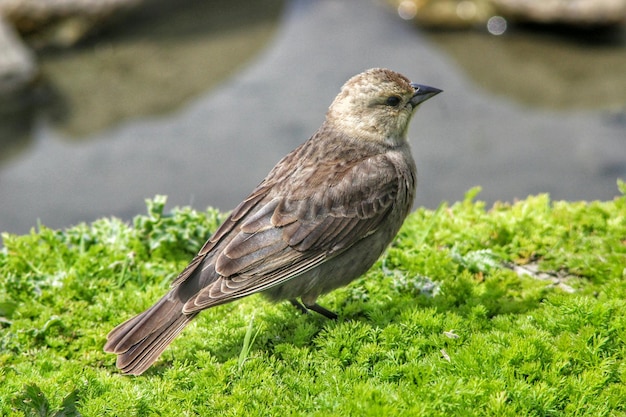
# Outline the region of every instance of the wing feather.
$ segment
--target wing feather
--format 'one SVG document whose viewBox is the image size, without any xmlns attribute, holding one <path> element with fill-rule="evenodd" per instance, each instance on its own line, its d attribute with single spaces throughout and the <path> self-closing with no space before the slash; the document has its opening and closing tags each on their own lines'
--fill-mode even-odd
<svg viewBox="0 0 626 417">
<path fill-rule="evenodd" d="M 306 184 L 302 189 L 295 189 L 289 177 L 273 184 L 262 183 L 253 194 L 235 209 L 232 214 L 203 248 L 198 256 L 205 258 L 200 261 L 193 260 L 191 268 L 197 268 L 198 262 L 207 264 L 200 271 L 207 276 L 198 280 L 203 283 L 195 295 L 186 302 L 184 312 L 191 313 L 276 286 L 312 269 L 340 253 L 376 230 L 392 208 L 401 186 L 395 167 L 383 154 L 357 159 L 350 164 L 342 164 L 342 171 L 328 164 L 317 167 L 315 185 Z M 193 275 L 193 270 L 185 277 L 176 281 L 181 282 Z"/>
</svg>

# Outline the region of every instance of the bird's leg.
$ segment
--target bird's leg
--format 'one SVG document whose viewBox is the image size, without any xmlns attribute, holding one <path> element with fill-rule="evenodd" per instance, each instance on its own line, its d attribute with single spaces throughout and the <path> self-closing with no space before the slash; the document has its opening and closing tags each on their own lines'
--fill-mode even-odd
<svg viewBox="0 0 626 417">
<path fill-rule="evenodd" d="M 324 316 L 329 319 L 335 320 L 339 317 L 337 314 L 321 306 L 315 302 L 311 303 L 307 303 L 305 302 L 301 303 L 295 299 L 290 299 L 289 302 L 295 307 L 300 310 L 302 314 L 308 314 L 310 310 L 314 311 Z"/>
<path fill-rule="evenodd" d="M 304 306 L 308 309 L 316 312 L 324 316 L 329 319 L 334 320 L 338 318 L 337 314 L 325 308 L 314 302 L 315 303 L 306 304 L 308 303 L 304 302 Z"/>
<path fill-rule="evenodd" d="M 300 303 L 300 302 L 295 299 L 290 299 L 289 302 L 295 307 L 303 314 L 308 314 L 308 312 L 307 308 Z"/>
</svg>

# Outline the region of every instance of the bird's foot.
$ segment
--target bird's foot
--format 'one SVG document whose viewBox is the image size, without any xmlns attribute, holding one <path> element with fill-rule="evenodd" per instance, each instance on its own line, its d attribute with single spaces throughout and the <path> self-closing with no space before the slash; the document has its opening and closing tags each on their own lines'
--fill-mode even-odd
<svg viewBox="0 0 626 417">
<path fill-rule="evenodd" d="M 307 308 L 298 301 L 295 299 L 289 299 L 290 303 L 299 310 L 303 314 L 308 314 L 308 312 Z"/>
<path fill-rule="evenodd" d="M 303 304 L 295 299 L 289 300 L 291 304 L 302 312 L 302 314 L 307 314 L 311 310 L 316 312 L 324 316 L 329 319 L 334 320 L 338 318 L 337 314 L 323 307 L 316 303 L 308 304 Z"/>
</svg>

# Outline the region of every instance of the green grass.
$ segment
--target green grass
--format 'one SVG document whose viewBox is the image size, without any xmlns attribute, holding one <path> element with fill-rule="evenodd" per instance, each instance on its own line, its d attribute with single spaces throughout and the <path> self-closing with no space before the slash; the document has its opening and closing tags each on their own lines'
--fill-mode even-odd
<svg viewBox="0 0 626 417">
<path fill-rule="evenodd" d="M 340 313 L 339 321 L 330 321 L 318 315 L 302 315 L 288 303 L 271 304 L 257 295 L 203 312 L 165 352 L 153 368 L 140 377 L 121 376 L 114 366 L 115 357 L 101 351 L 108 330 L 146 308 L 159 298 L 224 216 L 215 211 L 197 212 L 185 207 L 163 216 L 164 197 L 148 201 L 148 214 L 136 217 L 132 226 L 113 218 L 58 231 L 41 226 L 27 236 L 3 235 L 4 248 L 0 253 L 0 416 L 152 416 L 292 416 L 626 416 L 626 186 L 619 181 L 621 196 L 606 202 L 551 202 L 546 194 L 486 209 L 472 189 L 461 203 L 413 213 L 390 248 L 366 275 L 344 288 L 322 297 L 320 303 Z M 516 267 L 525 265 L 526 275 Z"/>
</svg>

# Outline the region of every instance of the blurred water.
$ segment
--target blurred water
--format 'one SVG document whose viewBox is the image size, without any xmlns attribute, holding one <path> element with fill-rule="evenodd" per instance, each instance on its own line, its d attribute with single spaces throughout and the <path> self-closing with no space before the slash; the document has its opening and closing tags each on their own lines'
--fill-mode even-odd
<svg viewBox="0 0 626 417">
<path fill-rule="evenodd" d="M 624 44 L 592 47 L 590 52 L 605 75 L 578 73 L 569 78 L 550 64 L 556 52 L 577 47 L 576 41 L 560 40 L 540 44 L 545 61 L 538 57 L 533 45 L 542 41 L 516 34 L 521 49 L 508 49 L 506 34 L 495 40 L 484 34 L 450 33 L 423 33 L 400 19 L 385 5 L 369 0 L 289 1 L 275 36 L 256 58 L 239 70 L 217 76 L 222 82 L 198 96 L 174 100 L 170 107 L 160 102 L 142 115 L 105 126 L 99 118 L 98 132 L 74 125 L 39 117 L 28 131 L 10 138 L 23 138 L 0 158 L 0 230 L 23 234 L 40 219 L 43 224 L 57 228 L 112 215 L 128 219 L 144 210 L 144 199 L 159 193 L 169 195 L 169 206 L 190 204 L 199 209 L 211 205 L 227 211 L 243 199 L 283 155 L 308 138 L 322 121 L 327 107 L 347 78 L 369 67 L 383 66 L 402 72 L 414 81 L 442 88 L 445 92 L 422 107 L 412 122 L 410 136 L 420 176 L 416 204 L 435 208 L 441 200 L 456 201 L 473 185 L 484 187 L 479 198 L 489 201 L 523 198 L 530 194 L 549 192 L 554 199 L 611 199 L 617 194 L 616 177 L 626 178 L 626 99 L 615 85 L 618 95 L 594 95 L 591 103 L 577 103 L 579 96 L 561 99 L 566 105 L 554 105 L 554 92 L 547 101 L 534 101 L 514 95 L 516 89 L 534 98 L 547 91 L 582 88 L 604 91 L 607 78 L 619 80 L 619 60 L 610 67 L 594 51 L 606 48 L 606 59 L 624 55 Z M 220 67 L 220 61 L 193 61 L 206 39 L 190 30 L 180 42 L 196 46 L 185 65 L 201 74 L 203 68 Z M 194 71 L 168 69 L 170 83 L 188 85 Z M 154 98 L 171 95 L 162 85 L 154 85 Z M 159 48 L 180 47 L 166 37 Z M 141 80 L 141 64 L 127 70 Z M 505 67 L 507 53 L 513 57 L 513 69 Z M 457 52 L 487 63 L 482 67 Z M 576 54 L 571 54 L 571 68 L 577 68 Z M 94 47 L 106 46 L 106 39 L 99 38 Z M 222 30 L 213 36 L 226 36 Z"/>
</svg>

